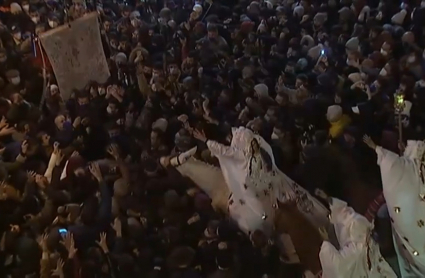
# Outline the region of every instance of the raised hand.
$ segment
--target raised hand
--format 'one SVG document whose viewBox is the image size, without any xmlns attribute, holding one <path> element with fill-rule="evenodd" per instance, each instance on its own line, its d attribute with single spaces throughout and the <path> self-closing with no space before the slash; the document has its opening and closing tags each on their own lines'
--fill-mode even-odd
<svg viewBox="0 0 425 278">
<path fill-rule="evenodd" d="M 57 262 L 56 267 L 53 271 L 52 269 L 52 276 L 55 276 L 64 277 L 63 266 L 64 268 L 64 262 L 60 257 Z"/>
<path fill-rule="evenodd" d="M 185 114 L 181 114 L 183 115 L 178 116 L 178 118 L 177 118 L 180 122 L 185 123 L 188 121 L 188 116 Z"/>
<path fill-rule="evenodd" d="M 7 123 L 0 131 L 0 136 L 4 136 L 13 134 L 15 132 L 15 128 L 14 127 L 10 127 Z"/>
<path fill-rule="evenodd" d="M 368 135 L 364 135 L 363 138 L 363 142 L 372 149 L 375 150 L 377 146 L 373 141 Z"/>
<path fill-rule="evenodd" d="M 60 149 L 57 153 L 56 160 L 55 159 L 55 164 L 56 166 L 60 166 L 60 165 L 62 162 L 65 156 L 61 150 Z"/>
<path fill-rule="evenodd" d="M 67 249 L 68 253 L 68 258 L 73 258 L 79 249 L 75 248 L 75 244 L 73 236 L 69 231 L 68 233 L 67 233 L 63 235 L 62 236 L 61 244 Z"/>
<path fill-rule="evenodd" d="M 53 147 L 53 152 L 56 156 L 58 154 L 59 150 L 59 142 L 54 142 Z"/>
<path fill-rule="evenodd" d="M 95 162 L 90 164 L 89 169 L 90 173 L 100 182 L 103 179 L 101 171 L 98 163 Z"/>
<path fill-rule="evenodd" d="M 116 233 L 117 237 L 121 237 L 122 235 L 122 225 L 121 220 L 117 217 L 116 219 L 115 217 L 113 224 L 112 222 L 111 226 L 114 230 Z"/>
<path fill-rule="evenodd" d="M 0 121 L 0 129 L 1 129 L 8 125 L 6 118 L 3 116 Z"/>
<path fill-rule="evenodd" d="M 108 253 L 109 251 L 107 244 L 106 237 L 106 233 L 100 233 L 100 240 L 96 242 L 102 250 L 104 253 Z"/>
<path fill-rule="evenodd" d="M 202 130 L 194 129 L 193 132 L 193 136 L 197 139 L 203 142 L 204 142 L 208 139 L 207 138 L 204 131 Z"/>
<path fill-rule="evenodd" d="M 46 232 L 45 234 L 41 235 L 37 238 L 37 242 L 42 250 L 44 252 L 48 252 L 47 242 L 48 236 L 48 235 Z"/>
<path fill-rule="evenodd" d="M 119 148 L 117 144 L 110 144 L 112 145 L 108 146 L 107 151 L 115 160 L 118 160 L 120 157 L 120 153 Z"/>
<path fill-rule="evenodd" d="M 73 123 L 73 127 L 76 128 L 80 126 L 82 120 L 81 117 L 76 117 Z"/>
<path fill-rule="evenodd" d="M 29 145 L 27 140 L 24 140 L 21 145 L 21 150 L 22 154 L 26 155 L 28 151 Z"/>
<path fill-rule="evenodd" d="M 33 171 L 27 171 L 27 178 L 29 182 L 34 182 L 36 177 L 36 173 Z"/>
</svg>

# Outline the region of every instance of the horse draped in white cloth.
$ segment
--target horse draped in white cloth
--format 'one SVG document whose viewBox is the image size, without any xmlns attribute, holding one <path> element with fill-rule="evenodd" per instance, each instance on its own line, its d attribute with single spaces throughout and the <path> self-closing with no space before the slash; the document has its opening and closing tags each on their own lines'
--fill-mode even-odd
<svg viewBox="0 0 425 278">
<path fill-rule="evenodd" d="M 410 277 L 425 277 L 425 200 L 424 167 L 425 143 L 422 141 L 408 141 L 403 156 L 400 156 L 379 146 L 376 146 L 369 137 L 365 136 L 363 141 L 376 151 L 378 158 L 377 162 L 380 167 L 382 179 L 384 195 L 390 216 L 392 221 L 394 241 L 399 262 L 400 271 L 403 278 Z"/>
<path fill-rule="evenodd" d="M 228 211 L 232 219 L 236 221 L 241 230 L 248 234 L 258 229 L 269 235 L 272 234 L 276 200 L 284 201 L 288 196 L 297 199 L 299 208 L 315 227 L 320 227 L 328 224 L 328 210 L 318 200 L 314 198 L 305 190 L 290 179 L 276 167 L 271 147 L 265 140 L 248 129 L 241 127 L 232 129 L 232 139 L 230 147 L 211 140 L 206 141 L 208 148 L 213 156 L 217 157 L 220 163 L 221 171 L 217 168 L 192 158 L 188 159 L 183 159 L 177 169 L 181 174 L 190 178 L 211 197 L 215 206 Z"/>
</svg>

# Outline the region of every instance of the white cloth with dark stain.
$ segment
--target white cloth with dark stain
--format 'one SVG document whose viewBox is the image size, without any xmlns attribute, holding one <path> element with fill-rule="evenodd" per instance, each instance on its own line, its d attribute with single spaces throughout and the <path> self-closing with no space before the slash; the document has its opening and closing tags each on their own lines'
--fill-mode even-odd
<svg viewBox="0 0 425 278">
<path fill-rule="evenodd" d="M 409 141 L 403 156 L 400 156 L 379 146 L 375 148 L 378 158 L 377 162 L 380 167 L 383 186 L 383 191 L 389 214 L 392 220 L 394 241 L 400 267 L 400 271 L 403 278 L 412 277 L 424 277 L 425 273 L 425 202 L 425 186 L 421 177 L 421 168 L 425 146 L 424 141 Z"/>
<path fill-rule="evenodd" d="M 334 247 L 329 241 L 323 241 L 319 255 L 323 272 L 321 277 L 330 278 L 358 278 L 362 277 L 385 278 L 395 278 L 397 277 L 392 269 L 382 257 L 380 253 L 378 244 L 370 237 L 373 226 L 365 217 L 357 213 L 350 207 L 348 207 L 346 202 L 333 198 L 331 209 L 331 222 L 334 226 L 336 236 L 340 246 L 339 250 Z"/>
<path fill-rule="evenodd" d="M 230 215 L 238 224 L 241 229 L 246 233 L 252 232 L 259 228 L 267 234 L 271 233 L 273 229 L 274 211 L 274 205 L 277 199 L 284 201 L 287 197 L 296 198 L 300 209 L 317 228 L 328 223 L 328 211 L 318 200 L 314 198 L 305 190 L 289 178 L 276 167 L 271 147 L 261 136 L 254 134 L 251 130 L 242 127 L 232 129 L 233 138 L 230 146 L 226 146 L 214 141 L 208 141 L 207 145 L 212 155 L 217 157 L 225 180 L 231 194 L 229 201 L 229 211 Z M 256 139 L 260 147 L 267 152 L 271 159 L 272 167 L 266 170 L 265 163 L 262 157 L 257 155 L 253 158 L 250 150 L 252 139 Z"/>
</svg>

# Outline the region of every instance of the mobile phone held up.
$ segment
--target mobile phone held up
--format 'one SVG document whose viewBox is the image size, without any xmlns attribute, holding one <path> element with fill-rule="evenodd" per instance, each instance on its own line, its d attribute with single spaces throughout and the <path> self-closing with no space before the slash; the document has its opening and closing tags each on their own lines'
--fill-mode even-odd
<svg viewBox="0 0 425 278">
<path fill-rule="evenodd" d="M 61 228 L 60 227 L 59 232 L 62 236 L 63 235 L 67 233 L 68 232 L 67 229 Z"/>
</svg>

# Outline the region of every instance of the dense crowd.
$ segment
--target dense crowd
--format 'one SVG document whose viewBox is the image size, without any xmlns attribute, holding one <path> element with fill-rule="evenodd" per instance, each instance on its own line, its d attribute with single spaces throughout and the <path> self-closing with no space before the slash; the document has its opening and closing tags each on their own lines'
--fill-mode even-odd
<svg viewBox="0 0 425 278">
<path fill-rule="evenodd" d="M 380 192 L 381 183 L 375 155 L 361 140 L 366 133 L 388 149 L 399 152 L 407 139 L 422 139 L 424 130 L 425 80 L 424 24 L 425 2 L 405 0 L 401 5 L 393 1 L 337 0 L 321 1 L 309 0 L 231 1 L 210 0 L 194 2 L 190 0 L 160 1 L 56 1 L 22 0 L 17 2 L 3 1 L 0 10 L 0 154 L 0 265 L 0 277 L 259 277 L 303 277 L 302 265 L 288 263 L 288 259 L 281 255 L 274 238 L 267 238 L 260 230 L 244 236 L 224 213 L 213 210 L 209 197 L 175 169 L 160 163 L 161 157 L 174 156 L 198 146 L 196 157 L 214 165 L 219 164 L 202 141 L 193 138 L 188 125 L 204 131 L 208 137 L 222 143 L 229 143 L 231 126 L 246 126 L 262 136 L 272 147 L 277 166 L 307 189 L 321 188 L 331 195 L 346 200 L 361 213 L 366 212 L 367 203 Z M 83 16 L 90 11 L 98 11 L 100 20 L 101 37 L 111 76 L 105 84 L 92 82 L 84 89 L 61 93 L 50 65 L 39 63 L 40 49 L 36 48 L 37 35 Z M 379 240 L 384 258 L 395 257 L 392 245 Z M 394 103 L 401 95 L 403 104 L 398 108 Z M 360 188 L 356 179 L 368 187 Z M 385 211 L 380 213 L 385 223 Z"/>
</svg>

